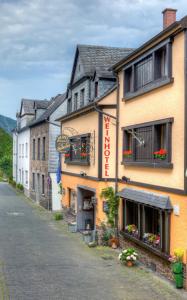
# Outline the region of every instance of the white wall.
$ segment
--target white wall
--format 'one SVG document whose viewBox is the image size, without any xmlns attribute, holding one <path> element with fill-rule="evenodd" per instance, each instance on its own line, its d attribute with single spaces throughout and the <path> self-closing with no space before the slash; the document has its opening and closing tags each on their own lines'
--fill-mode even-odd
<svg viewBox="0 0 187 300">
<path fill-rule="evenodd" d="M 56 122 L 55 120 L 64 115 L 67 113 L 67 102 L 65 101 L 51 114 L 50 118 L 50 122 L 56 123 L 58 126 L 52 125 L 54 124 L 49 124 L 49 159 L 48 164 L 49 162 L 48 168 L 52 182 L 52 210 L 60 210 L 61 208 L 61 203 L 60 199 L 61 195 L 59 193 L 59 187 L 56 180 L 56 174 L 58 166 L 59 153 L 56 150 L 56 146 L 55 144 L 57 136 L 61 134 L 60 122 Z"/>
<path fill-rule="evenodd" d="M 30 180 L 29 176 L 30 172 L 29 173 L 30 167 L 30 130 L 29 128 L 19 133 L 18 134 L 18 138 L 17 142 L 18 146 L 17 159 L 18 164 L 17 165 L 17 183 L 22 183 L 27 193 L 30 187 Z M 27 148 L 27 152 L 26 150 Z"/>
<path fill-rule="evenodd" d="M 61 202 L 61 197 L 60 190 L 59 186 L 56 181 L 56 174 L 54 173 L 50 173 L 51 180 L 52 186 L 52 210 L 54 211 L 58 211 L 62 209 Z"/>
<path fill-rule="evenodd" d="M 17 181 L 17 133 L 15 132 L 13 132 L 13 180 L 16 181 Z"/>
</svg>

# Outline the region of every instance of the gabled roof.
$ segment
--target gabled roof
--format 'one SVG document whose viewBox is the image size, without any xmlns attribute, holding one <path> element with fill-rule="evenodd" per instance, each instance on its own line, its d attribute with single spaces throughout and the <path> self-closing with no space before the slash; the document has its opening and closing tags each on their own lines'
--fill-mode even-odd
<svg viewBox="0 0 187 300">
<path fill-rule="evenodd" d="M 80 57 L 80 60 L 83 66 L 84 74 L 84 76 L 93 76 L 96 69 L 100 70 L 100 72 L 105 72 L 105 74 L 111 74 L 112 72 L 108 70 L 111 66 L 133 51 L 135 49 L 128 48 L 108 47 L 104 46 L 88 45 L 77 45 L 72 72 L 70 84 L 72 84 L 76 67 L 78 56 Z"/>
<path fill-rule="evenodd" d="M 49 103 L 47 108 L 45 112 L 37 119 L 33 121 L 30 125 L 30 127 L 34 126 L 40 123 L 45 122 L 56 109 L 65 101 L 66 97 L 66 93 L 62 94 L 59 94 L 55 97 L 51 98 L 51 100 L 47 103 Z"/>
<path fill-rule="evenodd" d="M 92 111 L 90 110 L 95 110 L 95 108 L 105 97 L 113 92 L 117 89 L 117 85 L 115 83 L 114 85 L 100 96 L 101 97 L 96 98 L 96 100 L 91 102 L 75 111 L 72 112 L 68 114 L 62 116 L 57 119 L 55 120 L 60 122 L 75 118 L 83 113 L 88 112 Z"/>
<path fill-rule="evenodd" d="M 139 54 L 139 52 L 144 51 L 144 48 L 148 47 L 148 46 L 153 44 L 151 43 L 154 43 L 159 39 L 166 36 L 166 34 L 170 35 L 170 31 L 173 35 L 173 31 L 174 29 L 176 34 L 176 32 L 180 32 L 187 29 L 187 16 L 185 16 L 179 21 L 177 21 L 173 23 L 160 32 L 149 40 L 143 44 L 141 46 L 122 58 L 122 59 L 115 63 L 113 63 L 113 65 L 111 69 L 116 71 L 121 69 L 121 68 L 126 62 L 127 61 L 131 60 L 134 56 Z"/>
<path fill-rule="evenodd" d="M 22 109 L 24 110 L 24 114 L 33 114 L 33 116 L 35 112 L 34 111 L 34 100 L 28 99 L 22 99 L 21 103 L 20 114 L 21 117 Z"/>
<path fill-rule="evenodd" d="M 24 111 L 24 115 L 26 114 L 30 114 L 34 115 L 35 113 L 35 109 L 42 108 L 46 109 L 49 104 L 49 101 L 45 100 L 41 100 L 27 99 L 23 98 L 21 102 L 20 115 L 21 117 L 22 108 Z"/>
</svg>

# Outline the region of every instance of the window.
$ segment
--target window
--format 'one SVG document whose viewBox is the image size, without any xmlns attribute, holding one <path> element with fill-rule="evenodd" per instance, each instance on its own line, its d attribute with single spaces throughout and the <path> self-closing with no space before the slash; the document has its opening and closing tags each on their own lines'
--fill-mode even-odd
<svg viewBox="0 0 187 300">
<path fill-rule="evenodd" d="M 80 95 L 80 107 L 84 106 L 85 96 L 85 89 L 82 89 Z"/>
<path fill-rule="evenodd" d="M 72 112 L 72 100 L 70 99 L 68 99 L 67 106 L 67 112 L 68 114 Z"/>
<path fill-rule="evenodd" d="M 165 83 L 171 82 L 171 43 L 167 41 L 166 43 L 156 47 L 147 54 L 141 57 L 125 68 L 124 73 L 124 95 L 127 99 L 132 97 L 136 94 L 142 93 Z"/>
<path fill-rule="evenodd" d="M 33 139 L 33 148 L 32 146 L 33 154 L 32 152 L 33 156 L 32 154 L 33 160 L 35 160 L 36 152 L 36 144 L 35 146 L 36 142 L 35 144 L 35 139 Z"/>
<path fill-rule="evenodd" d="M 74 96 L 74 110 L 77 110 L 78 106 L 78 93 L 75 93 Z"/>
<path fill-rule="evenodd" d="M 28 143 L 26 143 L 25 146 L 25 157 L 28 158 Z"/>
<path fill-rule="evenodd" d="M 95 98 L 98 97 L 98 82 L 95 82 Z"/>
<path fill-rule="evenodd" d="M 46 141 L 45 137 L 43 137 L 42 142 L 42 160 L 45 160 L 45 148 L 46 142 L 44 141 Z"/>
<path fill-rule="evenodd" d="M 163 252 L 169 254 L 170 249 L 169 248 L 169 240 L 170 232 L 169 234 L 170 210 L 163 210 L 156 207 L 153 207 L 127 199 L 123 199 L 123 230 L 127 236 L 133 240 L 138 240 L 148 248 L 152 249 L 159 252 Z"/>
<path fill-rule="evenodd" d="M 22 144 L 22 158 L 24 158 L 24 144 Z"/>
<path fill-rule="evenodd" d="M 34 192 L 35 190 L 35 173 L 32 173 L 32 188 Z"/>
<path fill-rule="evenodd" d="M 131 126 L 123 128 L 123 164 L 133 164 L 146 166 L 161 167 L 159 166 L 168 167 L 172 167 L 171 160 L 171 128 L 173 120 L 172 118 L 167 118 L 169 119 L 155 121 L 134 126 Z"/>
<path fill-rule="evenodd" d="M 40 160 L 40 138 L 38 138 L 38 154 L 37 159 Z"/>
<path fill-rule="evenodd" d="M 42 176 L 42 193 L 44 196 L 45 192 L 45 178 L 43 174 Z"/>
<path fill-rule="evenodd" d="M 28 171 L 25 171 L 25 184 L 28 185 Z"/>
<path fill-rule="evenodd" d="M 24 171 L 22 169 L 22 185 L 24 185 Z"/>
<path fill-rule="evenodd" d="M 21 184 L 21 169 L 19 169 L 19 181 Z"/>
<path fill-rule="evenodd" d="M 21 144 L 19 144 L 19 156 L 21 159 Z"/>
<path fill-rule="evenodd" d="M 66 163 L 83 164 L 87 165 L 89 164 L 90 152 L 90 136 L 91 135 L 87 134 L 86 135 L 70 138 L 70 147 L 65 155 L 65 161 Z"/>
<path fill-rule="evenodd" d="M 152 55 L 150 55 L 135 65 L 135 90 L 141 89 L 143 87 L 153 81 L 153 59 Z"/>
</svg>

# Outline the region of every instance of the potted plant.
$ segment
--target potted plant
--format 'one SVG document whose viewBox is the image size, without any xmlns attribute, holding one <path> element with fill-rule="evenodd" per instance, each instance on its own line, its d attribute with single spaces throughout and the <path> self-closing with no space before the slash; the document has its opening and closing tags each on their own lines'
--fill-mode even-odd
<svg viewBox="0 0 187 300">
<path fill-rule="evenodd" d="M 128 267 L 132 267 L 135 263 L 138 257 L 138 255 L 133 248 L 127 248 L 129 249 L 122 250 L 122 251 L 119 255 L 119 260 L 123 263 L 127 265 Z"/>
<path fill-rule="evenodd" d="M 172 270 L 176 286 L 176 288 L 183 288 L 183 263 L 184 250 L 179 248 L 174 251 L 174 255 L 169 258 L 169 260 L 172 264 Z"/>
<path fill-rule="evenodd" d="M 117 249 L 119 245 L 119 239 L 117 237 L 113 236 L 109 239 L 109 246 L 113 248 L 113 249 Z"/>
</svg>

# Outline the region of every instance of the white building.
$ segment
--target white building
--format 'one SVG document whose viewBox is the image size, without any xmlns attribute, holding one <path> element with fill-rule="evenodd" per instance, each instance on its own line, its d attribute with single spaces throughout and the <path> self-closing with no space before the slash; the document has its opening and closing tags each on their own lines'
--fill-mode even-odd
<svg viewBox="0 0 187 300">
<path fill-rule="evenodd" d="M 20 111 L 17 115 L 17 126 L 13 133 L 13 178 L 15 182 L 23 185 L 25 194 L 27 196 L 29 196 L 30 186 L 30 175 L 29 177 L 30 171 L 30 130 L 29 125 L 35 118 L 36 113 L 34 108 L 36 102 L 43 102 L 45 110 L 49 102 L 45 100 L 43 101 L 25 99 L 22 99 L 21 104 Z"/>
</svg>

